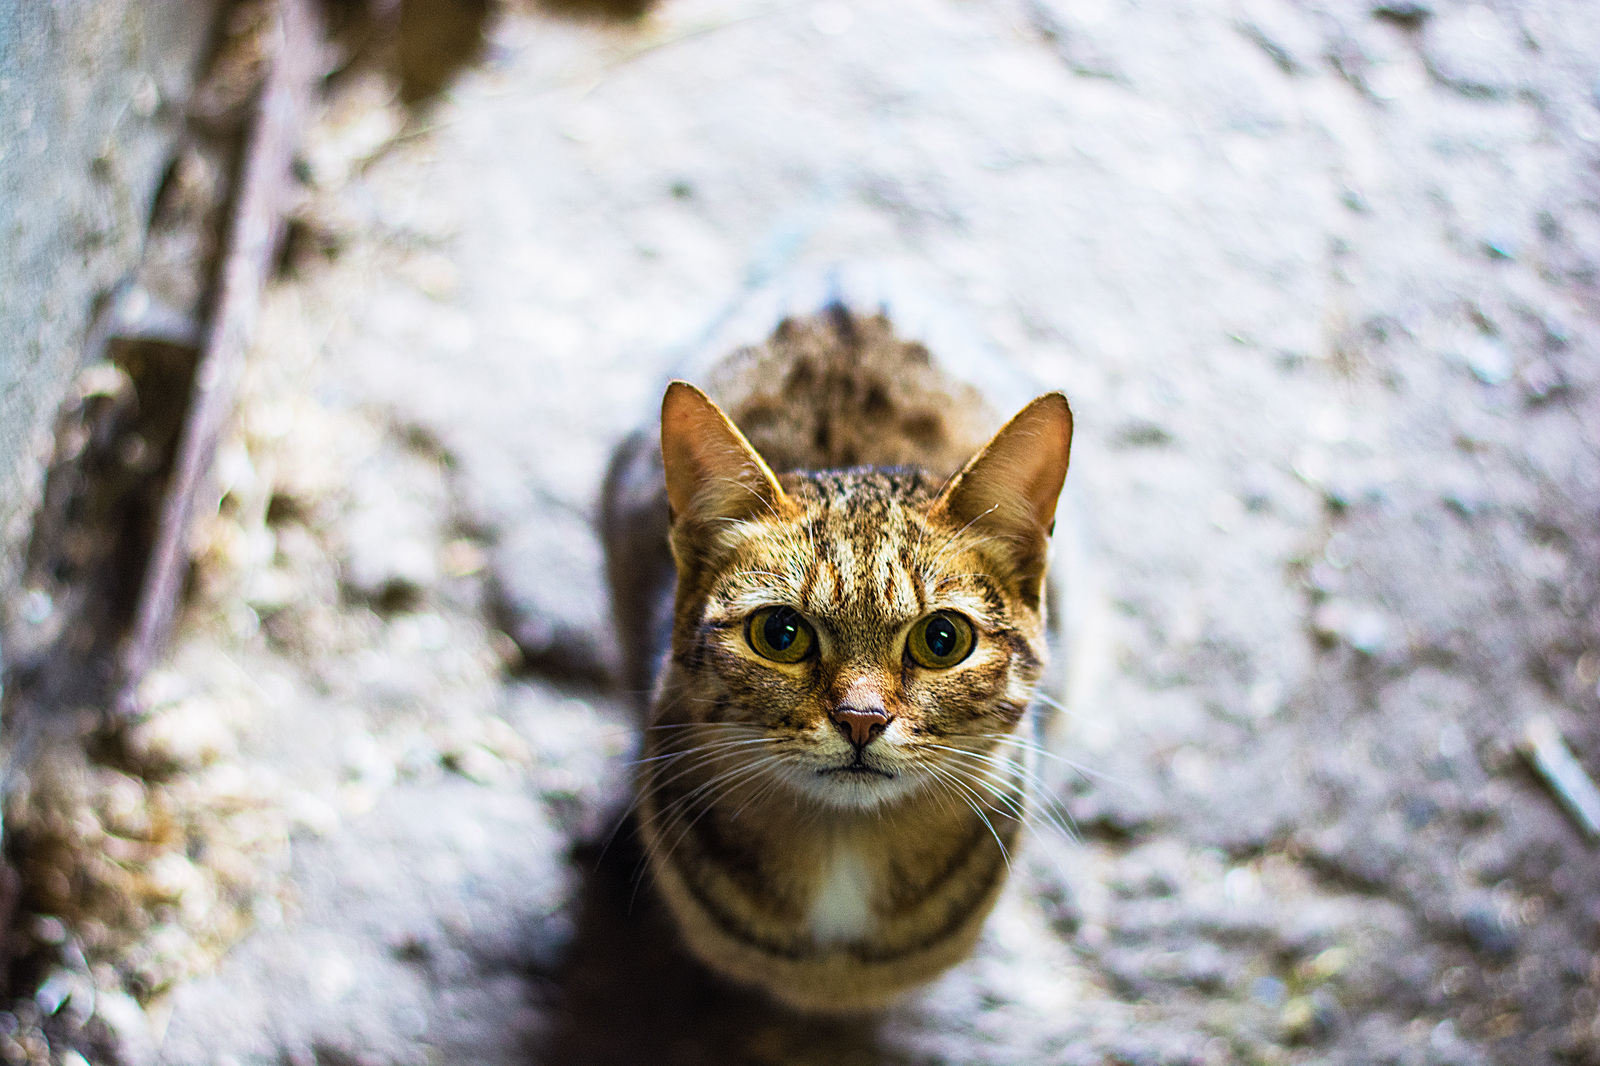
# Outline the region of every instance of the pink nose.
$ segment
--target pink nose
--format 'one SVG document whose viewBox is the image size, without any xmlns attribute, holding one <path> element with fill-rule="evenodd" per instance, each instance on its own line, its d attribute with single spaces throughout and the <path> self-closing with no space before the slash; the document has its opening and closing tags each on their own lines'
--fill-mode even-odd
<svg viewBox="0 0 1600 1066">
<path fill-rule="evenodd" d="M 863 748 L 884 731 L 891 717 L 883 710 L 873 709 L 866 710 L 847 707 L 840 707 L 832 712 L 830 717 L 842 734 L 857 748 Z"/>
</svg>

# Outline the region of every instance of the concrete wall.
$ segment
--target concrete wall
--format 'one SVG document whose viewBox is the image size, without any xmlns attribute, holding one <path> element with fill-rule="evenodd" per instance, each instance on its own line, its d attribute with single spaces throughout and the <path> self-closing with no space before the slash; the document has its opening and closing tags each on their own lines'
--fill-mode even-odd
<svg viewBox="0 0 1600 1066">
<path fill-rule="evenodd" d="M 0 0 L 0 598 L 12 596 L 50 447 L 53 418 L 78 364 L 94 297 L 134 267 L 150 206 L 180 123 L 182 104 L 213 30 L 216 0 Z"/>
</svg>

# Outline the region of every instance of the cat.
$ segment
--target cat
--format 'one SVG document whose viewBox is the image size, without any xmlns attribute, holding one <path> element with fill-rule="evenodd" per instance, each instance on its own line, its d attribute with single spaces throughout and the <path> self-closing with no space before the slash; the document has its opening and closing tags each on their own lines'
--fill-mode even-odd
<svg viewBox="0 0 1600 1066">
<path fill-rule="evenodd" d="M 1047 548 L 1070 457 L 1073 414 L 1059 391 L 1039 396 L 1003 425 L 983 393 L 938 365 L 924 345 L 898 336 L 891 318 L 836 303 L 783 320 L 764 342 L 735 350 L 705 375 L 705 389 L 677 380 L 665 390 L 659 433 L 639 431 L 618 449 L 602 496 L 602 532 L 627 683 L 640 695 L 646 724 L 635 786 L 636 818 L 653 884 L 689 952 L 714 971 L 804 1011 L 853 1012 L 879 1009 L 968 956 L 1004 883 L 1028 804 L 1020 731 L 1045 666 Z"/>
</svg>

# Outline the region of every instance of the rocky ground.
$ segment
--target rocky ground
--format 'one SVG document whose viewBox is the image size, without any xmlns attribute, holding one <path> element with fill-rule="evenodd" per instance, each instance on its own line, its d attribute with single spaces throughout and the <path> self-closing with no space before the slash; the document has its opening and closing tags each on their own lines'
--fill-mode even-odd
<svg viewBox="0 0 1600 1066">
<path fill-rule="evenodd" d="M 1600 1063 L 1600 858 L 1519 753 L 1527 722 L 1549 715 L 1592 774 L 1600 775 L 1600 331 L 1600 23 L 1584 0 L 1475 5 L 1447 0 L 1080 0 L 669 0 L 641 22 L 606 23 L 513 8 L 490 11 L 482 52 L 432 99 L 364 60 L 338 74 L 305 152 L 307 200 L 282 278 L 268 294 L 218 517 L 203 529 L 194 603 L 153 698 L 164 707 L 230 707 L 230 732 L 190 761 L 247 766 L 288 830 L 288 873 L 250 906 L 255 928 L 218 965 L 135 1010 L 112 998 L 131 1058 L 175 1064 L 844 1063 Z M 596 846 L 625 783 L 631 746 L 590 523 L 608 449 L 652 409 L 672 355 L 754 286 L 793 267 L 867 257 L 944 290 L 1025 372 L 1074 400 L 1075 676 L 1053 745 L 1082 772 L 1058 775 L 1073 837 L 1042 823 L 977 956 L 887 1018 L 828 1024 L 793 1018 L 713 982 L 677 957 L 632 886 L 628 840 Z"/>
</svg>

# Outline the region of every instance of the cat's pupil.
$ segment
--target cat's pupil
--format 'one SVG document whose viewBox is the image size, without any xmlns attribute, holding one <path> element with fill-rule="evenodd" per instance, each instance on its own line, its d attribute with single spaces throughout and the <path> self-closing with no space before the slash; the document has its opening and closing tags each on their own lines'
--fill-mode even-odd
<svg viewBox="0 0 1600 1066">
<path fill-rule="evenodd" d="M 780 652 L 787 650 L 799 636 L 800 622 L 798 614 L 791 608 L 783 607 L 772 611 L 767 618 L 763 627 L 763 635 L 767 644 L 774 650 Z"/>
<path fill-rule="evenodd" d="M 949 619 L 940 614 L 931 619 L 925 630 L 925 641 L 930 652 L 937 658 L 946 657 L 954 651 L 958 643 L 958 634 L 954 625 Z"/>
</svg>

